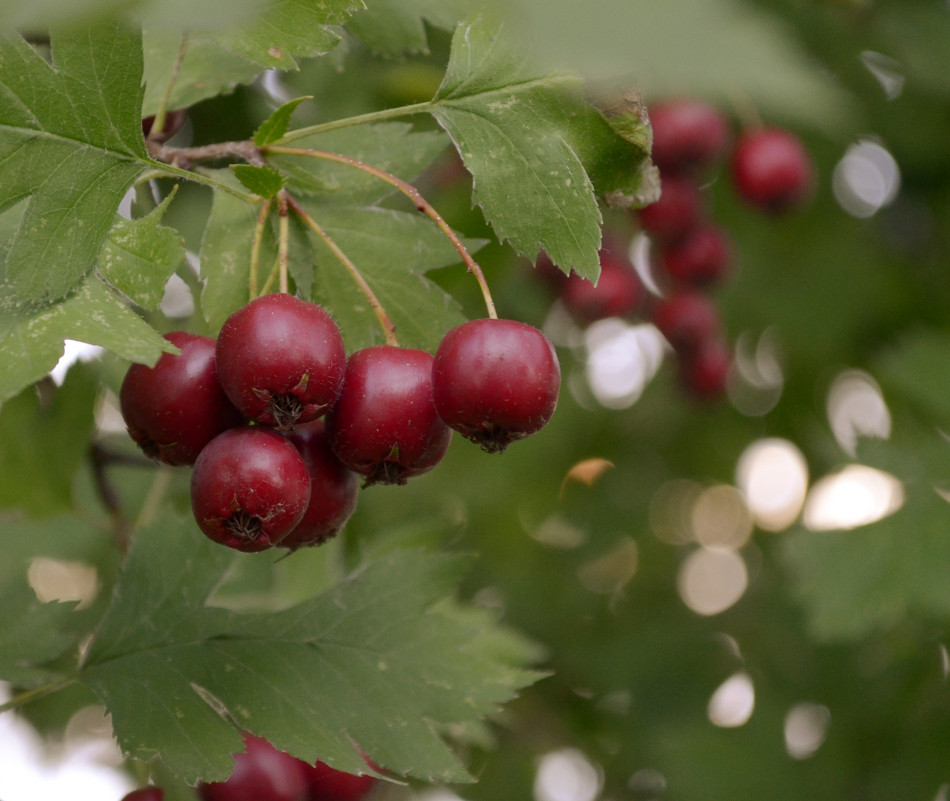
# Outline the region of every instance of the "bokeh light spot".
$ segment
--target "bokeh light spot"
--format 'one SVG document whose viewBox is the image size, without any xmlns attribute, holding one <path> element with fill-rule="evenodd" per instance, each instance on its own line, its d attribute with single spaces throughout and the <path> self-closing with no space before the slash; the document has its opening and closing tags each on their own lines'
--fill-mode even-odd
<svg viewBox="0 0 950 801">
<path fill-rule="evenodd" d="M 808 468 L 804 457 L 799 449 L 791 442 L 780 438 L 765 438 L 756 441 L 746 448 L 739 459 L 736 471 L 737 486 L 744 495 L 755 524 L 766 531 L 780 531 L 788 527 L 797 519 L 805 499 L 808 485 Z"/>
<path fill-rule="evenodd" d="M 903 505 L 904 499 L 903 485 L 894 476 L 868 466 L 853 464 L 834 474 L 825 477 L 815 483 L 808 495 L 804 511 L 804 523 L 810 530 L 846 530 L 873 523 L 894 513 Z"/>
<path fill-rule="evenodd" d="M 710 720 L 714 725 L 725 728 L 734 728 L 744 725 L 751 717 L 754 710 L 755 700 L 754 686 L 750 677 L 745 672 L 739 672 L 730 677 L 717 688 L 710 699 L 707 708 L 707 714 Z"/>
<path fill-rule="evenodd" d="M 705 616 L 718 614 L 733 606 L 742 596 L 748 586 L 748 573 L 745 563 L 741 557 L 732 550 L 700 548 L 691 553 L 682 564 L 678 576 L 678 587 L 681 598 L 692 611 Z"/>
<path fill-rule="evenodd" d="M 836 377 L 829 391 L 826 405 L 829 422 L 836 440 L 849 455 L 855 455 L 858 438 L 862 436 L 870 436 L 885 439 L 891 435 L 891 417 L 879 386 L 872 377 L 862 371 L 847 370 Z"/>
<path fill-rule="evenodd" d="M 824 706 L 813 703 L 802 703 L 794 706 L 787 713 L 784 724 L 784 735 L 786 750 L 792 758 L 801 760 L 811 757 L 825 741 L 831 718 L 830 711 Z"/>
<path fill-rule="evenodd" d="M 869 218 L 896 198 L 900 188 L 900 170 L 892 155 L 881 144 L 868 140 L 863 140 L 850 146 L 835 168 L 832 177 L 832 187 L 839 204 L 848 213 L 857 218 Z"/>
<path fill-rule="evenodd" d="M 579 749 L 566 748 L 551 752 L 542 757 L 534 781 L 534 801 L 592 801 L 599 795 L 602 785 L 602 773 Z"/>
<path fill-rule="evenodd" d="M 692 524 L 695 537 L 700 544 L 709 547 L 721 547 L 739 549 L 747 542 L 752 532 L 752 519 L 743 497 L 739 491 L 733 487 L 723 484 L 705 489 L 695 501 L 692 511 Z"/>
</svg>

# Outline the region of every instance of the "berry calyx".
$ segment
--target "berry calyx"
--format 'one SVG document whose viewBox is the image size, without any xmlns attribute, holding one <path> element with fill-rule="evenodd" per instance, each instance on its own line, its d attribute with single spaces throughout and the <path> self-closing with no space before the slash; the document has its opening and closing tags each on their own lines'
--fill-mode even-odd
<svg viewBox="0 0 950 801">
<path fill-rule="evenodd" d="M 318 762 L 313 766 L 307 766 L 307 775 L 309 786 L 309 792 L 308 801 L 357 801 L 365 796 L 373 787 L 377 781 L 375 777 L 365 774 L 360 775 L 347 773 L 337 770 L 322 762 Z"/>
<path fill-rule="evenodd" d="M 308 793 L 306 763 L 276 748 L 263 738 L 250 735 L 244 735 L 245 751 L 235 755 L 235 765 L 231 776 L 224 782 L 199 783 L 197 790 L 202 801 L 306 801 Z"/>
<path fill-rule="evenodd" d="M 661 252 L 661 260 L 666 271 L 675 281 L 692 286 L 707 286 L 722 280 L 728 269 L 731 259 L 731 247 L 728 237 L 722 229 L 714 225 L 704 225 L 697 228 L 679 243 L 665 248 Z"/>
<path fill-rule="evenodd" d="M 294 446 L 284 437 L 269 428 L 243 427 L 225 431 L 209 443 L 197 458 L 191 478 L 191 499 L 194 516 L 200 528 L 212 540 L 245 553 L 262 551 L 281 541 L 301 520 L 309 502 L 311 481 L 306 464 Z"/>
<path fill-rule="evenodd" d="M 164 797 L 164 793 L 162 789 L 154 786 L 150 786 L 134 790 L 126 794 L 120 801 L 163 801 Z"/>
<path fill-rule="evenodd" d="M 359 486 L 358 476 L 342 464 L 332 451 L 325 432 L 325 420 L 317 420 L 297 426 L 288 436 L 303 458 L 309 472 L 311 484 L 310 500 L 303 517 L 294 529 L 280 542 L 280 546 L 294 550 L 301 547 L 319 545 L 334 537 L 352 515 L 356 508 Z"/>
<path fill-rule="evenodd" d="M 260 296 L 232 314 L 223 325 L 217 341 L 217 358 L 219 379 L 226 394 L 248 419 L 288 431 L 297 423 L 316 419 L 325 413 L 335 402 L 341 388 L 346 358 L 343 340 L 335 321 L 322 307 L 284 293 Z"/>
<path fill-rule="evenodd" d="M 436 352 L 433 364 L 433 395 L 438 413 L 449 426 L 489 452 L 501 452 L 512 442 L 537 432 L 547 424 L 554 412 L 560 387 L 560 366 L 552 344 L 537 328 L 514 320 L 485 318 L 470 321 L 450 330 L 443 338 Z"/>
<path fill-rule="evenodd" d="M 164 338 L 180 349 L 180 355 L 163 354 L 152 368 L 142 364 L 132 364 L 124 378 L 120 391 L 120 408 L 131 437 L 148 456 L 169 465 L 189 465 L 194 463 L 202 449 L 216 436 L 225 430 L 243 424 L 243 418 L 225 394 L 218 381 L 215 354 L 215 341 L 210 338 L 179 331 L 166 334 Z"/>
<path fill-rule="evenodd" d="M 365 484 L 404 484 L 409 478 L 431 470 L 446 454 L 452 433 L 436 412 L 432 397 L 432 355 L 425 351 L 388 345 L 377 345 L 355 352 L 348 359 L 343 387 L 337 402 L 326 419 L 326 431 L 334 453 L 347 467 L 365 477 Z"/>
<path fill-rule="evenodd" d="M 697 350 L 700 346 L 719 337 L 722 326 L 718 310 L 712 300 L 704 294 L 697 291 L 683 289 L 674 292 L 655 304 L 652 315 L 653 323 L 677 352 L 686 353 Z"/>
<path fill-rule="evenodd" d="M 661 193 L 659 199 L 653 203 L 638 210 L 637 215 L 643 229 L 648 233 L 660 244 L 670 244 L 680 241 L 700 224 L 704 211 L 704 204 L 701 190 L 694 182 L 685 178 L 669 175 L 661 178 Z"/>
<path fill-rule="evenodd" d="M 624 317 L 633 313 L 643 299 L 644 288 L 635 270 L 627 261 L 606 249 L 601 249 L 600 254 L 601 272 L 596 285 L 573 272 L 561 286 L 560 298 L 566 309 L 579 324 L 585 325 L 610 317 Z"/>
<path fill-rule="evenodd" d="M 791 132 L 785 129 L 775 127 L 748 130 L 740 138 L 732 156 L 732 176 L 737 191 L 742 198 L 752 205 L 770 213 L 778 214 L 790 211 L 804 204 L 812 194 L 815 180 L 812 162 L 801 140 Z"/>
<path fill-rule="evenodd" d="M 684 98 L 667 100 L 650 107 L 649 113 L 653 134 L 652 159 L 662 173 L 694 174 L 713 165 L 726 154 L 731 137 L 728 122 L 718 108 L 702 100 Z"/>
</svg>

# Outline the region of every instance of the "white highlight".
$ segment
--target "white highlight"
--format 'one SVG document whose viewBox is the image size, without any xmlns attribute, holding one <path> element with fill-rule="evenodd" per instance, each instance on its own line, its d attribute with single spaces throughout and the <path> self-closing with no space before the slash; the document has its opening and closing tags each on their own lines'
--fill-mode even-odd
<svg viewBox="0 0 950 801">
<path fill-rule="evenodd" d="M 730 550 L 705 548 L 699 548 L 690 554 L 681 566 L 678 576 L 678 587 L 681 598 L 692 611 L 705 616 L 711 616 L 722 612 L 734 605 L 744 593 L 748 584 L 748 572 L 742 557 Z"/>
<path fill-rule="evenodd" d="M 735 728 L 744 725 L 751 717 L 754 710 L 755 700 L 754 686 L 750 677 L 745 672 L 740 672 L 733 675 L 719 686 L 710 698 L 707 708 L 707 714 L 710 720 L 714 725 L 725 728 Z"/>
<path fill-rule="evenodd" d="M 786 750 L 793 759 L 802 760 L 814 755 L 826 739 L 831 717 L 830 711 L 826 707 L 813 703 L 802 703 L 794 706 L 787 713 L 784 724 L 784 735 Z"/>
<path fill-rule="evenodd" d="M 899 192 L 901 180 L 899 167 L 891 154 L 878 143 L 868 140 L 863 140 L 850 146 L 835 168 L 832 179 L 832 187 L 836 198 L 843 209 L 854 217 L 868 218 L 893 201 Z"/>
<path fill-rule="evenodd" d="M 846 530 L 873 523 L 894 513 L 903 505 L 904 499 L 903 485 L 892 475 L 864 465 L 852 464 L 835 474 L 827 476 L 815 483 L 809 494 L 805 505 L 804 520 L 806 527 L 814 531 L 825 530 Z"/>
<path fill-rule="evenodd" d="M 600 793 L 602 786 L 602 776 L 600 770 L 588 760 L 582 752 L 573 748 L 566 748 L 548 753 L 542 758 L 536 774 L 533 791 L 535 801 L 593 801 Z"/>
<path fill-rule="evenodd" d="M 799 449 L 790 441 L 779 438 L 765 438 L 752 443 L 740 456 L 736 471 L 736 482 L 744 496 L 756 525 L 768 531 L 781 531 L 791 525 L 798 517 L 805 499 L 808 485 L 808 468 L 804 457 Z"/>
</svg>

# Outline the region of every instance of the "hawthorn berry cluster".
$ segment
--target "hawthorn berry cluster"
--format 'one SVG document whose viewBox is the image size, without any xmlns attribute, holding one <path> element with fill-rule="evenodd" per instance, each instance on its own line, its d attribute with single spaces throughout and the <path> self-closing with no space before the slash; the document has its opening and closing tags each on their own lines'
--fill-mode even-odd
<svg viewBox="0 0 950 801">
<path fill-rule="evenodd" d="M 780 215 L 805 205 L 813 192 L 814 172 L 808 153 L 793 132 L 775 127 L 754 127 L 742 131 L 735 142 L 728 118 L 717 106 L 696 99 L 672 99 L 652 105 L 649 112 L 653 133 L 652 158 L 661 174 L 661 196 L 656 202 L 636 212 L 639 223 L 655 247 L 654 269 L 669 291 L 652 306 L 652 320 L 678 354 L 682 384 L 695 396 L 715 397 L 724 390 L 731 361 L 731 347 L 725 337 L 719 311 L 708 291 L 727 277 L 734 252 L 728 234 L 709 216 L 704 191 L 716 169 L 728 162 L 732 187 L 744 202 L 770 215 Z"/>
<path fill-rule="evenodd" d="M 196 787 L 199 801 L 358 801 L 368 794 L 377 781 L 373 776 L 367 774 L 357 775 L 336 770 L 321 761 L 312 765 L 277 749 L 265 739 L 245 733 L 244 738 L 245 751 L 235 755 L 235 764 L 231 776 L 224 782 L 201 783 Z M 163 801 L 164 793 L 160 787 L 150 786 L 134 790 L 125 796 L 122 801 Z"/>
<path fill-rule="evenodd" d="M 291 549 L 320 544 L 335 535 L 355 510 L 359 484 L 400 484 L 433 468 L 445 456 L 454 430 L 493 453 L 545 427 L 555 410 L 560 384 L 560 367 L 552 344 L 538 329 L 517 321 L 491 317 L 469 321 L 446 332 L 435 353 L 385 343 L 346 354 L 343 337 L 331 315 L 320 306 L 285 293 L 262 295 L 229 316 L 216 339 L 181 331 L 165 335 L 181 354 L 164 354 L 153 367 L 133 363 L 120 388 L 120 406 L 131 438 L 152 458 L 171 465 L 192 465 L 191 506 L 198 525 L 211 540 L 244 552 L 258 552 L 277 545 Z"/>
</svg>

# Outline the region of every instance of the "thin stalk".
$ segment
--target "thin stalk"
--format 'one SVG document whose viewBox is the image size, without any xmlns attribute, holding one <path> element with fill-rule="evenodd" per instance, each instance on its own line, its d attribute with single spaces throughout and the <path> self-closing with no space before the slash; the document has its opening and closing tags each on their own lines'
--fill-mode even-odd
<svg viewBox="0 0 950 801">
<path fill-rule="evenodd" d="M 309 126 L 288 132 L 278 141 L 283 144 L 313 135 L 358 125 L 371 124 L 427 112 L 435 106 L 430 100 L 419 103 L 381 110 Z"/>
<path fill-rule="evenodd" d="M 156 471 L 148 491 L 133 525 L 133 530 L 138 530 L 150 525 L 162 508 L 166 493 L 172 481 L 173 468 L 166 465 L 160 465 Z"/>
<path fill-rule="evenodd" d="M 177 81 L 188 46 L 188 34 L 183 32 L 176 54 L 171 76 L 165 88 L 149 134 L 150 136 L 162 133 L 164 129 L 172 89 Z"/>
<path fill-rule="evenodd" d="M 326 232 L 306 211 L 293 197 L 287 194 L 286 200 L 289 207 L 307 227 L 311 229 L 327 246 L 354 279 L 376 315 L 382 328 L 386 343 L 394 346 L 398 345 L 394 325 L 372 289 L 353 262 L 346 255 Z"/>
<path fill-rule="evenodd" d="M 249 299 L 253 300 L 257 295 L 258 278 L 260 251 L 262 241 L 267 218 L 271 205 L 271 199 L 267 198 L 262 203 L 257 219 L 252 241 L 248 281 L 249 283 Z"/>
<path fill-rule="evenodd" d="M 260 290 L 259 294 L 264 295 L 269 294 L 277 280 L 279 269 L 279 257 L 275 257 L 272 267 L 263 285 Z"/>
<path fill-rule="evenodd" d="M 417 210 L 433 220 L 451 242 L 478 283 L 490 318 L 498 318 L 493 300 L 483 272 L 454 231 L 413 185 L 384 170 L 351 157 L 331 152 L 314 149 L 269 145 L 260 150 L 265 154 L 305 156 L 347 165 L 363 171 L 392 186 L 410 199 Z"/>
<path fill-rule="evenodd" d="M 278 250 L 279 292 L 288 294 L 289 286 L 288 266 L 289 262 L 289 227 L 288 196 L 285 191 L 281 191 L 278 200 L 278 221 L 279 225 Z"/>
<path fill-rule="evenodd" d="M 75 682 L 75 678 L 71 677 L 64 677 L 32 689 L 20 693 L 12 698 L 8 701 L 0 705 L 0 713 L 13 710 L 23 706 L 32 701 L 43 697 L 66 687 Z"/>
</svg>

